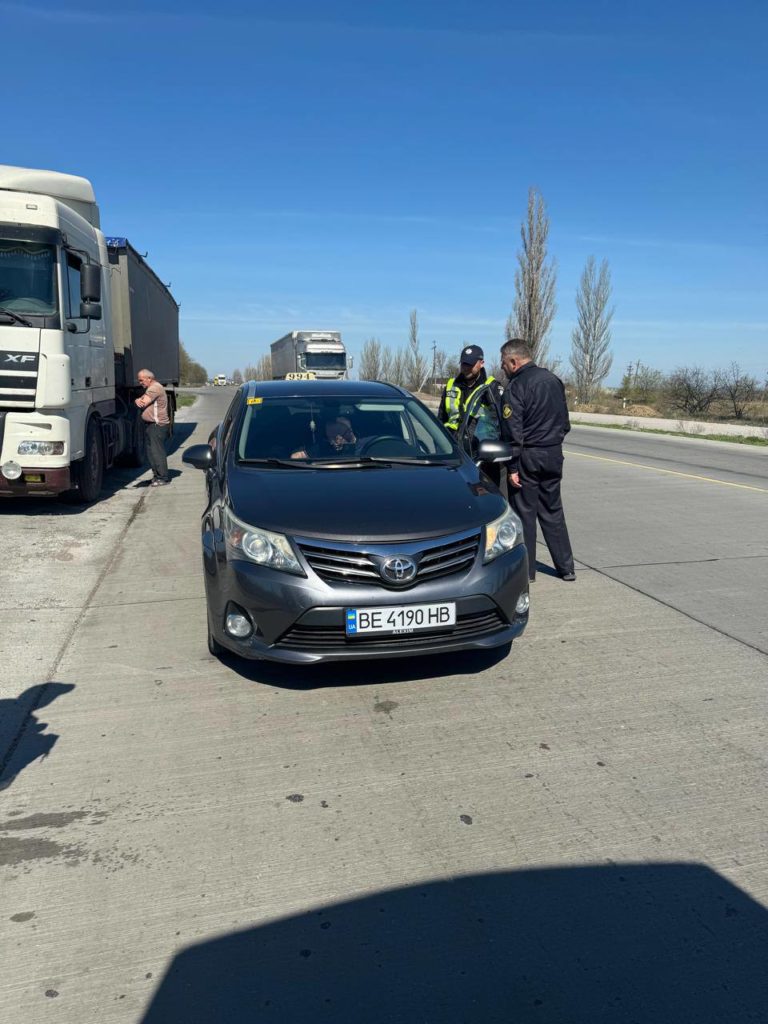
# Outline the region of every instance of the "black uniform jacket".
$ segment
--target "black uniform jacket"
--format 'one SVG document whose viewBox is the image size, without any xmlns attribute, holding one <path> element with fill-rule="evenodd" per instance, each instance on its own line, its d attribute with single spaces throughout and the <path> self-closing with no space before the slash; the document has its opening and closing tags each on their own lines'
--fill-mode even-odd
<svg viewBox="0 0 768 1024">
<path fill-rule="evenodd" d="M 522 448 L 552 447 L 560 446 L 570 427 L 564 387 L 562 381 L 548 370 L 531 362 L 525 364 L 513 374 L 504 392 L 503 422 L 505 439 L 513 444 L 513 457 L 507 465 L 508 472 L 518 471 Z"/>
</svg>

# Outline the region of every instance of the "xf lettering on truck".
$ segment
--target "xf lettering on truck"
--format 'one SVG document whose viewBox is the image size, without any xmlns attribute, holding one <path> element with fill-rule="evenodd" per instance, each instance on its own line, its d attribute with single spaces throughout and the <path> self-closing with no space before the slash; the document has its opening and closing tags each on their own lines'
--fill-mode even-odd
<svg viewBox="0 0 768 1024">
<path fill-rule="evenodd" d="M 36 368 L 38 360 L 38 355 L 22 352 L 15 352 L 8 351 L 0 353 L 3 361 L 3 365 L 12 364 L 15 366 L 27 366 L 30 368 Z"/>
</svg>

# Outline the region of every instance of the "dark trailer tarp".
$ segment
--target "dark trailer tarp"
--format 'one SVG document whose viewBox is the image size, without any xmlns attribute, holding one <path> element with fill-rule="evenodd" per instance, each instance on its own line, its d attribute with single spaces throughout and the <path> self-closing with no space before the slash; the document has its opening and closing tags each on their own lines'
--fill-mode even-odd
<svg viewBox="0 0 768 1024">
<path fill-rule="evenodd" d="M 125 238 L 110 237 L 106 239 L 111 273 L 111 287 L 116 365 L 116 384 L 126 386 L 136 385 L 136 372 L 145 367 L 154 372 L 156 379 L 165 385 L 177 385 L 179 381 L 179 353 L 178 306 L 171 293 L 140 255 Z"/>
</svg>

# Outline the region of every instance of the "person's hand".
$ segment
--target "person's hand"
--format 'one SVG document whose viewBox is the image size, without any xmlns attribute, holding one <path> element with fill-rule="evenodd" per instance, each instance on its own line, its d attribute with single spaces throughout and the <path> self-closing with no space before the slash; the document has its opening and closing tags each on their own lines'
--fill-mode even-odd
<svg viewBox="0 0 768 1024">
<path fill-rule="evenodd" d="M 510 472 L 508 475 L 508 480 L 514 487 L 519 489 L 521 486 L 520 481 L 519 472 Z"/>
<path fill-rule="evenodd" d="M 138 408 L 142 408 L 144 407 L 146 403 L 143 397 L 139 397 L 135 399 L 134 403 Z"/>
</svg>

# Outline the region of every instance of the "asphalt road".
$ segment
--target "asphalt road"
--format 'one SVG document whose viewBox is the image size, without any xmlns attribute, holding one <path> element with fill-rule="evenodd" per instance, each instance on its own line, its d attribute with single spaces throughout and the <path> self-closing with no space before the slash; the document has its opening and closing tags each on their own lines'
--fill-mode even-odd
<svg viewBox="0 0 768 1024">
<path fill-rule="evenodd" d="M 114 492 L 81 513 L 50 505 L 0 506 L 4 545 L 0 577 L 3 653 L 0 671 L 0 1009 L 13 1024 L 293 1022 L 600 1024 L 768 1021 L 768 915 L 765 687 L 768 666 L 758 604 L 764 602 L 766 462 L 760 451 L 578 428 L 569 441 L 565 500 L 580 568 L 575 585 L 541 573 L 534 587 L 531 626 L 503 660 L 458 657 L 300 670 L 217 662 L 207 653 L 198 536 L 202 475 L 184 468 L 168 488 L 150 491 L 128 473 L 113 478 Z M 177 441 L 204 440 L 232 392 L 205 392 Z"/>
</svg>

